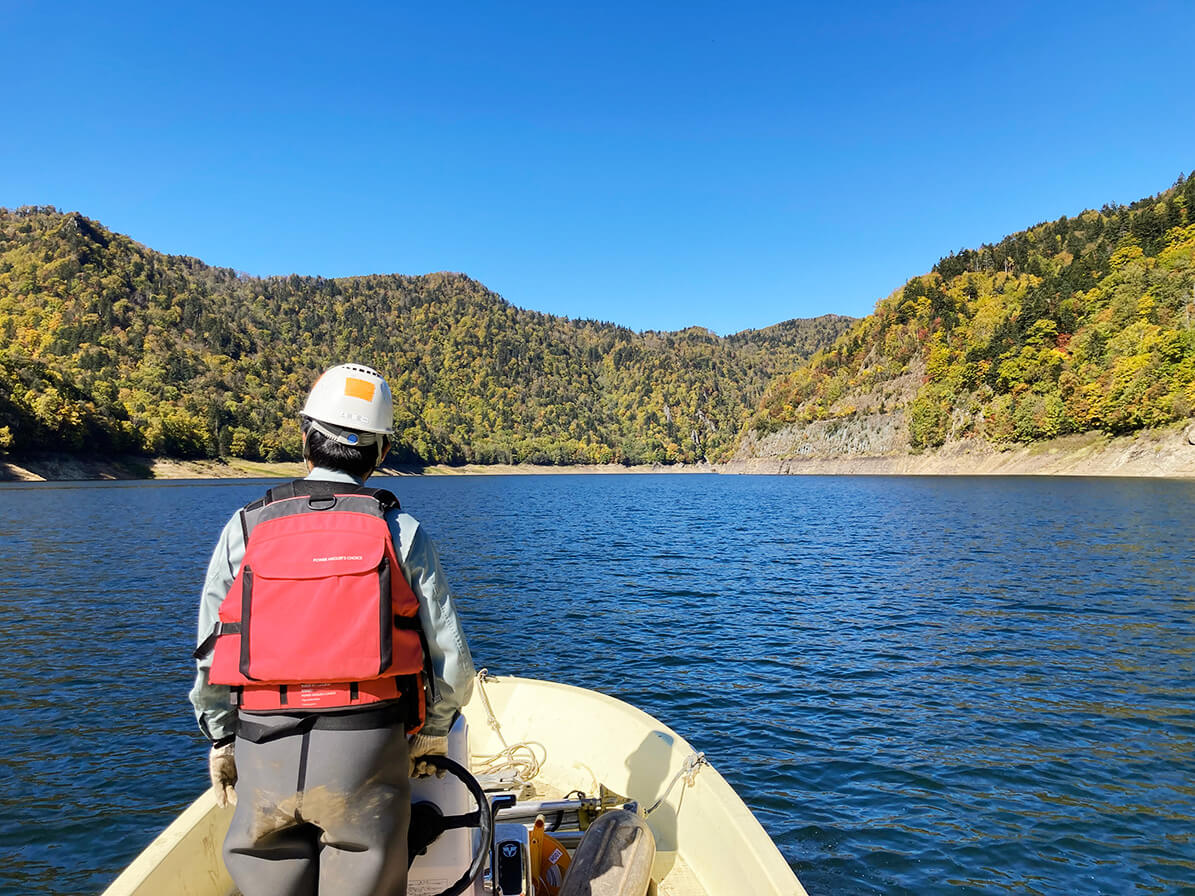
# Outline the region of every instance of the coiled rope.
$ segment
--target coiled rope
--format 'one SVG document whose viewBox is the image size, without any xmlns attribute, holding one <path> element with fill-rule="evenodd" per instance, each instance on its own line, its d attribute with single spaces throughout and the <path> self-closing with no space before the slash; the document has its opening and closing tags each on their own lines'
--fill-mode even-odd
<svg viewBox="0 0 1195 896">
<path fill-rule="evenodd" d="M 504 748 L 500 751 L 490 755 L 473 754 L 473 771 L 476 776 L 492 776 L 522 786 L 528 785 L 539 773 L 547 758 L 547 749 L 542 743 L 535 741 L 526 741 L 508 745 L 501 731 L 501 726 L 486 692 L 485 683 L 491 677 L 485 667 L 477 672 L 478 689 L 485 711 L 488 724 Z M 686 786 L 692 787 L 700 767 L 710 765 L 703 752 L 696 752 L 687 757 L 681 768 L 671 780 L 664 792 L 650 808 L 646 810 L 645 816 L 650 816 L 667 800 L 677 783 L 683 779 Z"/>
<path fill-rule="evenodd" d="M 489 726 L 495 733 L 504 749 L 492 755 L 473 755 L 474 775 L 487 775 L 513 781 L 521 785 L 527 785 L 538 775 L 547 758 L 547 749 L 542 743 L 534 741 L 523 741 L 512 745 L 507 743 L 501 731 L 501 727 L 485 689 L 485 683 L 490 677 L 487 669 L 483 668 L 477 673 L 477 683 Z"/>
</svg>

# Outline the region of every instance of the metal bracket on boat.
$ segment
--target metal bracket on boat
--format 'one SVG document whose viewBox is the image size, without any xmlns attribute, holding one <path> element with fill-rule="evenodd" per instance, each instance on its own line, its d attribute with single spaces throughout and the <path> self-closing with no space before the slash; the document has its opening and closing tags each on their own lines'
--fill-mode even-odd
<svg viewBox="0 0 1195 896">
<path fill-rule="evenodd" d="M 639 804 L 628 797 L 617 793 L 600 783 L 598 796 L 596 800 L 588 800 L 579 811 L 580 828 L 585 831 L 592 822 L 606 813 L 616 809 L 624 809 L 640 816 Z"/>
<path fill-rule="evenodd" d="M 558 800 L 529 800 L 505 805 L 496 813 L 497 822 L 514 822 L 531 826 L 540 815 L 544 818 L 547 831 L 554 835 L 564 830 L 573 829 L 584 832 L 593 821 L 604 814 L 619 808 L 640 815 L 638 803 L 611 791 L 603 786 L 599 797 L 588 797 L 583 794 Z"/>
</svg>

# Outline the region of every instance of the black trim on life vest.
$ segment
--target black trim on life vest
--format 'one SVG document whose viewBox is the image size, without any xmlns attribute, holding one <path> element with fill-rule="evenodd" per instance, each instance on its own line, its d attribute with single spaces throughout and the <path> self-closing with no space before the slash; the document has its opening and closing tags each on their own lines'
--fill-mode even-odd
<svg viewBox="0 0 1195 896">
<path fill-rule="evenodd" d="M 377 489 L 351 483 L 312 479 L 298 479 L 270 489 L 264 499 L 259 499 L 262 506 L 278 501 L 301 497 L 325 498 L 348 494 L 369 496 L 374 498 L 380 506 L 383 515 L 391 509 L 401 509 L 400 502 L 393 493 L 385 489 Z M 246 510 L 256 509 L 252 504 L 247 506 Z"/>
<path fill-rule="evenodd" d="M 257 524 L 294 511 L 273 507 L 279 503 L 307 497 L 306 512 L 318 512 L 337 509 L 341 498 L 369 498 L 373 506 L 369 512 L 383 518 L 391 509 L 401 509 L 398 500 L 389 490 L 367 488 L 351 483 L 341 483 L 324 480 L 297 480 L 269 490 L 265 497 L 245 506 L 242 511 L 242 527 L 246 545 Z"/>
<path fill-rule="evenodd" d="M 240 619 L 242 628 L 240 642 L 239 670 L 247 679 L 254 679 L 250 672 L 250 628 L 251 616 L 250 611 L 252 595 L 253 573 L 251 567 L 245 566 L 242 572 L 242 587 Z"/>
<path fill-rule="evenodd" d="M 394 629 L 391 623 L 392 614 L 391 589 L 391 570 L 388 556 L 383 555 L 378 572 L 380 584 L 380 598 L 379 602 L 380 614 L 379 624 L 380 640 L 380 659 L 379 674 L 389 668 L 393 660 L 393 633 Z"/>
<path fill-rule="evenodd" d="M 247 546 L 248 542 L 250 528 L 247 519 L 247 515 L 250 509 L 258 509 L 252 506 L 260 502 L 254 502 L 241 509 L 239 513 L 239 518 L 241 526 L 243 540 L 242 544 Z"/>
<path fill-rule="evenodd" d="M 324 480 L 298 479 L 268 490 L 266 495 L 247 504 L 239 511 L 243 537 L 243 542 L 247 545 L 253 527 L 249 522 L 248 516 L 260 511 L 272 503 L 304 496 L 313 497 L 335 497 L 341 495 L 363 495 L 372 497 L 378 504 L 382 517 L 391 510 L 398 510 L 402 508 L 397 497 L 389 490 L 372 488 L 361 485 Z"/>
<path fill-rule="evenodd" d="M 427 636 L 418 616 L 410 617 L 395 615 L 393 619 L 394 628 L 401 630 L 412 630 L 418 633 L 424 658 L 424 674 L 425 688 L 427 692 L 426 703 L 429 708 L 439 703 L 441 699 L 436 683 L 435 674 L 431 664 L 431 656 Z"/>
<path fill-rule="evenodd" d="M 404 708 L 404 723 L 408 731 L 419 727 L 423 722 L 420 711 L 420 690 L 422 686 L 420 678 L 426 678 L 426 675 L 411 674 L 397 677 L 396 682 L 401 694 L 400 702 Z"/>
</svg>

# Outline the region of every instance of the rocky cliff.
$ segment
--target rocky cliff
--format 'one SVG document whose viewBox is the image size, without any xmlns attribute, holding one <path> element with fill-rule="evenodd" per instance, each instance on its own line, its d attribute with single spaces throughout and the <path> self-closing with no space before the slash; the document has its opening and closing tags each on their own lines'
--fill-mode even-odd
<svg viewBox="0 0 1195 896">
<path fill-rule="evenodd" d="M 895 412 L 843 421 L 825 422 L 793 427 L 762 437 L 745 440 L 734 460 L 717 468 L 724 473 L 840 475 L 1069 475 L 1195 478 L 1195 421 L 1114 437 L 1096 431 L 1016 446 L 998 445 L 980 438 L 950 441 L 938 448 L 916 451 L 909 450 L 903 413 Z"/>
</svg>

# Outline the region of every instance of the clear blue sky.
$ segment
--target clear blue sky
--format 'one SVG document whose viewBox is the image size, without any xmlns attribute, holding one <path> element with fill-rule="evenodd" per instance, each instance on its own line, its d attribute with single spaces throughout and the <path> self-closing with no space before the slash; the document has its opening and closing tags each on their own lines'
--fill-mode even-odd
<svg viewBox="0 0 1195 896">
<path fill-rule="evenodd" d="M 465 272 L 518 306 L 571 317 L 609 320 L 640 330 L 706 326 L 721 334 L 824 313 L 867 315 L 881 298 L 952 250 L 992 241 L 1043 220 L 1158 193 L 1195 168 L 1195 2 L 684 3 L 58 3 L 0 0 L 4 132 L 0 139 L 0 207 L 41 204 L 80 212 L 153 248 L 258 275 Z"/>
</svg>

